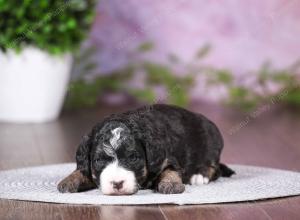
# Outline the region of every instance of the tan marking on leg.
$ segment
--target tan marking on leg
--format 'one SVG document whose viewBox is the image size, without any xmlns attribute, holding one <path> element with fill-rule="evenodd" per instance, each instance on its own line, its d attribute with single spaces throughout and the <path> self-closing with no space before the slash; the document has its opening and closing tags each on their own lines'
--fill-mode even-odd
<svg viewBox="0 0 300 220">
<path fill-rule="evenodd" d="M 161 181 L 166 182 L 173 182 L 182 183 L 182 180 L 178 172 L 177 171 L 169 170 L 171 169 L 167 169 L 161 173 L 159 179 L 161 183 Z"/>
<path fill-rule="evenodd" d="M 142 176 L 138 177 L 138 181 L 141 182 L 143 183 L 140 185 L 144 185 L 142 184 L 146 181 L 148 174 L 148 170 L 146 166 L 146 164 L 143 168 L 143 171 Z"/>
<path fill-rule="evenodd" d="M 177 171 L 169 170 L 171 169 L 166 169 L 160 174 L 159 179 L 158 188 L 157 186 L 158 192 L 165 194 L 173 194 L 182 193 L 185 189 L 184 183 L 183 185 L 182 183 L 182 179 Z"/>
<path fill-rule="evenodd" d="M 142 174 L 144 178 L 146 178 L 148 174 L 148 171 L 146 166 L 144 166 L 143 170 L 143 174 Z"/>
<path fill-rule="evenodd" d="M 81 171 L 77 170 L 76 170 L 73 172 L 59 183 L 57 188 L 58 188 L 59 191 L 63 193 L 66 192 L 71 192 L 69 193 L 77 192 L 90 189 L 95 187 L 95 184 L 87 177 L 82 174 Z"/>
<path fill-rule="evenodd" d="M 206 174 L 210 181 L 211 180 L 212 180 L 216 172 L 216 168 L 212 166 L 210 166 L 207 171 L 207 174 Z"/>
</svg>

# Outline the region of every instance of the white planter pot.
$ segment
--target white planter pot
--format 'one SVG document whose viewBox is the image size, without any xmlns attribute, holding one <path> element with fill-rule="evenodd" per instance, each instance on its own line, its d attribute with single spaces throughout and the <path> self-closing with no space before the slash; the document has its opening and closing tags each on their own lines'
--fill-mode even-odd
<svg viewBox="0 0 300 220">
<path fill-rule="evenodd" d="M 72 57 L 69 53 L 59 57 L 50 55 L 48 53 L 36 48 L 28 47 L 18 54 L 13 51 L 7 51 L 7 53 L 0 52 L 0 121 L 15 122 L 44 122 L 53 120 L 57 118 L 60 112 L 65 96 L 70 75 L 72 61 Z"/>
</svg>

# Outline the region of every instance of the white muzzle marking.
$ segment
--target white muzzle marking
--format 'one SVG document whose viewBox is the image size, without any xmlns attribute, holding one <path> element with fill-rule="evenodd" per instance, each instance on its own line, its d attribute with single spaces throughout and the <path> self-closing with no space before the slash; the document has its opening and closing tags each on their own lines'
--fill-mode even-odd
<svg viewBox="0 0 300 220">
<path fill-rule="evenodd" d="M 123 167 L 119 166 L 118 161 L 116 160 L 112 163 L 107 165 L 107 166 L 102 172 L 100 176 L 100 184 L 102 193 L 108 195 L 124 195 L 133 194 L 138 191 L 136 190 L 138 189 L 134 172 L 128 170 Z"/>
</svg>

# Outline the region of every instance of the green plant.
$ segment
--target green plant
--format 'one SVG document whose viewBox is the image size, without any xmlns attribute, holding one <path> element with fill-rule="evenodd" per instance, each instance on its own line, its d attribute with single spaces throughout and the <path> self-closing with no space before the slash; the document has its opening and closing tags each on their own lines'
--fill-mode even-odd
<svg viewBox="0 0 300 220">
<path fill-rule="evenodd" d="M 133 71 L 131 68 L 124 69 L 110 73 L 109 75 L 102 75 L 95 78 L 91 81 L 88 81 L 81 77 L 78 79 L 72 81 L 69 86 L 69 90 L 65 102 L 65 107 L 69 109 L 75 108 L 90 107 L 95 106 L 97 102 L 99 97 L 106 91 L 110 91 L 119 92 L 125 90 L 124 83 L 126 82 L 132 77 Z"/>
<path fill-rule="evenodd" d="M 146 42 L 139 46 L 132 56 L 132 61 L 127 66 L 105 76 L 100 76 L 90 82 L 79 79 L 72 82 L 70 86 L 70 91 L 67 100 L 67 106 L 71 107 L 94 106 L 99 96 L 106 90 L 112 90 L 116 92 L 126 92 L 145 102 L 152 103 L 156 101 L 162 101 L 185 107 L 189 102 L 188 93 L 193 84 L 195 77 L 200 74 L 205 75 L 206 88 L 210 89 L 215 86 L 224 86 L 228 95 L 223 101 L 226 104 L 247 111 L 253 110 L 257 106 L 266 102 L 279 103 L 300 107 L 300 93 L 299 78 L 297 74 L 300 66 L 300 62 L 296 62 L 293 66 L 281 69 L 276 69 L 272 67 L 270 63 L 266 63 L 257 71 L 246 74 L 242 76 L 238 76 L 228 69 L 221 69 L 210 66 L 203 65 L 198 62 L 210 52 L 210 45 L 205 45 L 197 51 L 193 61 L 185 65 L 176 54 L 170 54 L 168 57 L 171 65 L 166 65 L 149 62 L 137 59 L 137 55 L 153 50 L 154 46 L 151 42 Z M 127 86 L 127 82 L 131 80 L 137 70 L 141 71 L 146 73 L 145 88 L 141 89 L 137 89 Z M 154 92 L 153 87 L 158 86 L 163 86 L 166 90 L 167 95 L 161 100 Z M 185 73 L 180 76 L 169 66 L 183 65 Z M 250 76 L 255 76 L 251 85 L 247 85 L 243 82 Z M 85 65 L 87 70 L 94 65 L 87 61 Z M 270 84 L 275 85 L 280 89 L 274 90 L 270 89 Z M 89 60 L 90 55 L 89 51 L 83 53 L 85 57 Z M 83 57 L 79 57 L 78 61 L 84 61 Z"/>
<path fill-rule="evenodd" d="M 76 49 L 84 38 L 93 20 L 94 14 L 94 10 L 95 0 L 67 0 L 63 1 L 59 0 L 41 0 L 37 1 L 33 0 L 26 0 L 22 1 L 14 0 L 0 0 L 0 28 L 1 32 L 0 37 L 0 49 L 4 51 L 10 48 L 19 51 L 26 45 L 32 45 L 47 51 L 52 54 L 59 54 Z"/>
<path fill-rule="evenodd" d="M 297 62 L 289 67 L 281 69 L 275 69 L 268 63 L 263 64 L 257 72 L 253 72 L 241 77 L 234 77 L 234 74 L 228 70 L 216 69 L 212 68 L 206 69 L 208 85 L 223 86 L 227 89 L 228 95 L 227 99 L 224 100 L 226 104 L 248 111 L 252 110 L 259 105 L 270 101 L 273 105 L 275 102 L 294 107 L 300 107 L 300 87 L 299 78 L 297 75 L 297 70 L 299 69 L 300 63 Z M 255 77 L 250 86 L 243 85 L 243 81 L 247 81 L 247 77 L 252 75 L 256 76 Z M 272 89 L 269 87 L 276 87 L 279 89 Z"/>
<path fill-rule="evenodd" d="M 80 57 L 75 58 L 75 61 L 81 62 L 83 67 L 81 71 L 83 73 L 78 79 L 74 80 L 70 83 L 69 90 L 65 103 L 65 108 L 72 108 L 89 107 L 94 106 L 101 95 L 106 91 L 121 92 L 131 95 L 140 101 L 150 103 L 161 102 L 161 101 L 180 106 L 186 106 L 189 102 L 188 92 L 193 84 L 194 75 L 190 74 L 186 74 L 183 76 L 177 76 L 167 65 L 159 64 L 142 60 L 137 60 L 138 55 L 141 53 L 145 53 L 153 49 L 154 45 L 149 42 L 145 42 L 138 47 L 131 56 L 131 60 L 128 65 L 113 72 L 95 77 L 93 80 L 88 81 L 83 78 L 86 77 L 86 73 L 89 72 L 91 67 L 93 68 L 94 64 L 90 62 L 91 58 L 92 50 L 88 49 L 82 52 Z M 138 72 L 144 72 L 146 75 L 144 88 L 133 88 L 129 86 L 129 83 Z M 167 95 L 160 97 L 155 92 L 154 88 L 157 86 L 164 87 Z"/>
</svg>

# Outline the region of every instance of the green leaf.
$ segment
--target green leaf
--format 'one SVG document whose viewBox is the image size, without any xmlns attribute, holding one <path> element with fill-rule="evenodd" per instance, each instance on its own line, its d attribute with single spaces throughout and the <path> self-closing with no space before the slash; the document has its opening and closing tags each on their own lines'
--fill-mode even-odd
<svg viewBox="0 0 300 220">
<path fill-rule="evenodd" d="M 166 85 L 172 85 L 176 83 L 175 79 L 170 70 L 167 66 L 165 66 L 158 64 L 150 63 L 148 62 L 143 64 L 145 71 L 146 69 L 147 75 L 147 79 L 150 84 L 158 84 L 162 83 Z"/>
<path fill-rule="evenodd" d="M 153 49 L 154 47 L 153 43 L 149 42 L 145 42 L 143 43 L 139 46 L 137 50 L 140 52 L 147 52 Z"/>
<path fill-rule="evenodd" d="M 197 51 L 196 56 L 196 58 L 201 59 L 208 55 L 209 51 L 210 53 L 211 47 L 209 44 L 207 44 L 205 45 Z"/>
<path fill-rule="evenodd" d="M 79 80 L 72 82 L 69 87 L 69 91 L 66 98 L 65 103 L 66 108 L 90 107 L 95 105 L 97 101 L 97 97 L 100 95 L 100 91 L 101 91 L 97 84 L 98 83 L 88 83 L 83 80 Z"/>
<path fill-rule="evenodd" d="M 278 72 L 274 74 L 272 74 L 271 78 L 276 82 L 291 83 L 294 79 L 294 78 L 290 73 L 283 71 L 279 71 L 281 72 Z"/>
<path fill-rule="evenodd" d="M 217 72 L 217 80 L 222 83 L 227 84 L 227 85 L 232 83 L 233 82 L 233 78 L 231 74 L 228 70 L 220 70 L 218 71 Z"/>
<path fill-rule="evenodd" d="M 76 20 L 75 19 L 71 19 L 67 21 L 67 27 L 70 29 L 72 29 L 76 27 Z"/>
<path fill-rule="evenodd" d="M 35 46 L 52 54 L 61 54 L 67 52 L 73 51 L 79 47 L 80 43 L 84 40 L 93 20 L 96 2 L 95 0 L 84 1 L 80 0 L 60 1 L 62 0 L 41 0 L 37 1 L 29 0 L 19 1 L 16 6 L 16 1 L 8 1 L 0 0 L 0 25 L 1 35 L 6 41 L 0 40 L 0 48 L 4 49 L 10 47 L 18 51 L 27 45 Z M 5 16 L 5 20 L 1 18 Z"/>
<path fill-rule="evenodd" d="M 243 99 L 249 94 L 249 92 L 246 88 L 240 87 L 233 87 L 231 88 L 230 88 L 229 92 L 230 96 L 234 99 L 234 98 Z"/>
<path fill-rule="evenodd" d="M 300 90 L 298 89 L 294 89 L 290 91 L 285 95 L 280 97 L 280 100 L 287 103 L 287 104 L 294 105 L 300 105 Z"/>
<path fill-rule="evenodd" d="M 52 26 L 48 25 L 45 25 L 43 29 L 44 34 L 45 33 L 49 33 L 52 29 Z"/>
<path fill-rule="evenodd" d="M 146 89 L 131 89 L 130 88 L 129 93 L 138 99 L 142 101 L 145 101 L 149 103 L 153 103 L 155 100 L 155 94 L 153 90 L 149 88 L 144 88 Z"/>
<path fill-rule="evenodd" d="M 185 91 L 180 87 L 176 87 L 176 89 L 169 89 L 168 92 L 168 102 L 171 104 L 183 107 L 187 107 L 187 106 L 189 102 L 188 93 Z"/>
</svg>

